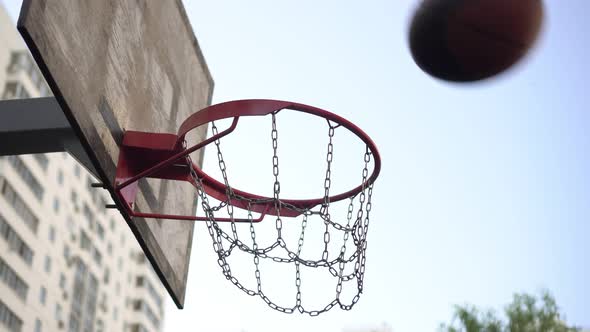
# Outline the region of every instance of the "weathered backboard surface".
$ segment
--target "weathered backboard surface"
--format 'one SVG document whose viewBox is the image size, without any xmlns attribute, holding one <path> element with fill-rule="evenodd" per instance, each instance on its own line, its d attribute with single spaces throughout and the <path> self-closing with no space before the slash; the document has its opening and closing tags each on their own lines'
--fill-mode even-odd
<svg viewBox="0 0 590 332">
<path fill-rule="evenodd" d="M 180 0 L 94 0 L 90 1 L 70 0 L 24 0 L 18 23 L 18 27 L 61 107 L 80 138 L 86 150 L 114 199 L 113 186 L 122 135 L 125 130 L 175 133 L 183 120 L 191 114 L 209 105 L 213 88 L 213 82 Z M 183 307 L 194 223 L 185 221 L 131 219 L 124 216 L 144 251 L 179 308 Z M 141 192 L 137 201 L 137 209 L 146 212 L 171 211 L 182 214 L 195 213 L 195 199 L 191 188 L 167 182 L 140 182 Z M 194 142 L 207 133 L 203 130 L 188 138 Z"/>
</svg>

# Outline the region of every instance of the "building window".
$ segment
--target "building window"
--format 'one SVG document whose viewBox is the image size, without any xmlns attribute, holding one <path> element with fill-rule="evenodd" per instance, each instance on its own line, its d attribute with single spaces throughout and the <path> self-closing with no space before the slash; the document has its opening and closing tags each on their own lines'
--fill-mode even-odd
<svg viewBox="0 0 590 332">
<path fill-rule="evenodd" d="M 33 156 L 34 158 L 38 163 L 41 168 L 45 171 L 47 170 L 49 162 L 48 157 L 44 154 L 34 154 Z"/>
<path fill-rule="evenodd" d="M 97 226 L 96 228 L 97 234 L 101 240 L 104 240 L 104 229 L 101 224 L 97 223 L 96 226 Z"/>
<path fill-rule="evenodd" d="M 102 320 L 101 319 L 97 319 L 96 324 L 96 332 L 103 332 L 104 326 L 104 324 Z"/>
<path fill-rule="evenodd" d="M 33 254 L 32 250 L 30 248 L 12 227 L 8 224 L 4 218 L 0 214 L 0 238 L 3 238 L 8 244 L 11 250 L 14 250 L 22 260 L 30 266 L 32 264 Z"/>
<path fill-rule="evenodd" d="M 55 310 L 55 319 L 56 321 L 60 321 L 61 320 L 62 312 L 62 308 L 60 304 L 58 303 L 56 303 Z"/>
<path fill-rule="evenodd" d="M 106 268 L 104 272 L 103 281 L 106 284 L 108 284 L 110 280 L 110 272 L 109 268 Z"/>
<path fill-rule="evenodd" d="M 146 262 L 146 258 L 145 254 L 141 253 L 140 253 L 136 256 L 137 258 L 138 265 L 139 264 L 145 264 Z"/>
<path fill-rule="evenodd" d="M 156 329 L 160 329 L 159 328 L 160 321 L 151 309 L 147 303 L 141 300 L 135 300 L 133 306 L 134 311 L 142 312 L 154 326 Z"/>
<path fill-rule="evenodd" d="M 110 228 L 113 233 L 115 230 L 115 223 L 114 219 L 110 219 Z"/>
<path fill-rule="evenodd" d="M 63 251 L 64 258 L 66 261 L 66 263 L 69 262 L 70 258 L 70 249 L 68 245 L 64 245 L 64 253 Z"/>
<path fill-rule="evenodd" d="M 41 81 L 41 76 L 38 71 L 34 68 L 31 68 L 33 69 L 29 72 L 30 76 L 31 79 L 35 86 L 37 87 Z"/>
<path fill-rule="evenodd" d="M 77 204 L 77 194 L 73 189 L 70 194 L 70 196 L 72 203 Z"/>
<path fill-rule="evenodd" d="M 77 178 L 80 178 L 80 166 L 77 164 L 75 164 L 74 167 L 74 173 Z"/>
<path fill-rule="evenodd" d="M 92 201 L 99 211 L 105 211 L 105 205 L 107 205 L 107 201 L 106 200 L 101 193 L 101 191 L 95 190 L 91 190 L 90 192 L 92 200 Z"/>
<path fill-rule="evenodd" d="M 86 292 L 87 290 L 86 303 L 86 317 L 88 321 L 92 324 L 94 320 L 96 305 L 98 294 L 98 280 L 93 275 L 89 273 L 89 278 L 87 282 L 87 287 Z"/>
<path fill-rule="evenodd" d="M 18 82 L 7 82 L 5 86 L 3 97 L 3 99 L 23 99 L 28 98 L 31 96 L 30 95 L 26 90 L 22 84 Z"/>
<path fill-rule="evenodd" d="M 45 97 L 53 95 L 52 94 L 49 88 L 46 84 L 41 84 L 40 89 L 39 87 L 41 97 Z"/>
<path fill-rule="evenodd" d="M 9 163 L 20 177 L 27 185 L 33 193 L 36 198 L 40 201 L 42 200 L 44 192 L 43 188 L 39 182 L 20 157 L 14 155 L 6 157 Z"/>
<path fill-rule="evenodd" d="M 85 217 L 88 224 L 89 229 L 93 229 L 93 215 L 92 211 L 86 203 L 85 203 L 83 207 L 83 211 L 84 217 Z"/>
<path fill-rule="evenodd" d="M 132 332 L 149 332 L 149 330 L 142 325 L 138 323 L 131 325 L 130 330 Z"/>
<path fill-rule="evenodd" d="M 57 174 L 57 181 L 59 185 L 63 185 L 64 177 L 63 171 L 60 169 L 58 169 Z"/>
<path fill-rule="evenodd" d="M 39 297 L 40 303 L 45 306 L 46 300 L 47 291 L 46 288 L 42 286 L 40 290 Z"/>
<path fill-rule="evenodd" d="M 84 231 L 81 231 L 80 238 L 80 245 L 83 250 L 90 251 L 92 247 L 92 245 L 89 238 Z"/>
<path fill-rule="evenodd" d="M 50 226 L 49 231 L 49 241 L 52 243 L 56 242 L 55 241 L 55 228 L 54 226 Z"/>
<path fill-rule="evenodd" d="M 102 211 L 104 215 L 105 214 L 107 210 L 106 211 L 106 206 L 109 204 L 106 199 L 102 196 L 100 196 L 100 205 L 98 207 L 99 211 Z"/>
<path fill-rule="evenodd" d="M 60 276 L 59 282 L 59 286 L 61 289 L 65 289 L 66 279 L 63 273 L 61 273 Z"/>
<path fill-rule="evenodd" d="M 0 300 L 0 323 L 4 325 L 10 332 L 21 332 L 22 330 L 23 321 L 13 312 Z"/>
<path fill-rule="evenodd" d="M 36 319 L 35 323 L 35 327 L 34 331 L 37 332 L 42 332 L 42 325 L 40 320 L 38 319 Z"/>
<path fill-rule="evenodd" d="M 97 265 L 98 263 L 99 267 L 102 261 L 102 256 L 101 254 L 95 246 L 93 249 L 93 258 Z"/>
<path fill-rule="evenodd" d="M 70 315 L 69 326 L 69 332 L 78 332 L 79 330 L 79 321 L 77 316 L 73 313 Z"/>
<path fill-rule="evenodd" d="M 51 271 L 51 258 L 49 256 L 45 256 L 45 260 L 44 267 L 46 273 L 50 273 Z"/>
<path fill-rule="evenodd" d="M 98 281 L 88 270 L 84 263 L 80 261 L 77 262 L 74 284 L 73 296 L 69 327 L 69 331 L 78 331 L 81 326 L 83 331 L 93 331 L 94 321 L 96 313 L 96 307 L 98 288 Z"/>
<path fill-rule="evenodd" d="M 18 297 L 25 301 L 28 291 L 28 286 L 23 279 L 19 277 L 15 271 L 2 259 L 0 257 L 0 280 L 9 288 L 13 290 Z"/>
<path fill-rule="evenodd" d="M 90 319 L 86 319 L 85 321 L 84 319 L 83 330 L 81 331 L 86 332 L 93 332 L 93 323 Z"/>
<path fill-rule="evenodd" d="M 149 280 L 143 276 L 138 276 L 136 279 L 136 286 L 141 288 L 142 287 L 147 288 L 148 292 L 156 304 L 160 307 L 162 306 L 162 302 L 163 300 L 158 293 Z"/>
<path fill-rule="evenodd" d="M 1 193 L 8 203 L 22 219 L 31 231 L 36 234 L 39 222 L 38 218 L 34 215 L 31 209 L 26 205 L 24 201 L 8 183 L 7 181 L 4 181 L 2 185 Z"/>
<path fill-rule="evenodd" d="M 110 256 L 112 253 L 112 243 L 109 242 L 107 245 L 107 251 Z"/>
<path fill-rule="evenodd" d="M 20 51 L 21 52 L 16 51 L 18 52 L 12 52 L 11 57 L 11 61 L 9 67 L 9 72 L 14 73 L 21 69 L 28 73 L 31 70 L 32 64 L 31 58 L 29 57 L 27 53 Z"/>
<path fill-rule="evenodd" d="M 68 216 L 66 222 L 67 227 L 70 233 L 70 234 L 74 234 L 77 232 L 76 225 L 72 217 L 70 216 Z"/>
<path fill-rule="evenodd" d="M 54 199 L 54 202 L 53 207 L 55 214 L 59 213 L 60 203 L 59 205 L 59 200 L 56 196 Z"/>
</svg>

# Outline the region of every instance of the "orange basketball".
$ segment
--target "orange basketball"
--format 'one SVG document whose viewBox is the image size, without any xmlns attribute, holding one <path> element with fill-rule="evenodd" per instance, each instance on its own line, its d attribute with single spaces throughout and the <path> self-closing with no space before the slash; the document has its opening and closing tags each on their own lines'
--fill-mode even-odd
<svg viewBox="0 0 590 332">
<path fill-rule="evenodd" d="M 448 81 L 465 82 L 481 80 L 495 75 L 505 70 L 521 59 L 534 44 L 540 32 L 543 19 L 543 6 L 540 0 L 424 0 L 417 10 L 411 23 L 409 34 L 409 42 L 413 59 L 420 68 L 432 76 Z"/>
</svg>

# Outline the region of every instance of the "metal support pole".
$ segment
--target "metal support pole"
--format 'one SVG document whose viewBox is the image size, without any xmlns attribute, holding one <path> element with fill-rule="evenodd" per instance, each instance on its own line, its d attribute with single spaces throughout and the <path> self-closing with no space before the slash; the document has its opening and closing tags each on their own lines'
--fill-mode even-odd
<svg viewBox="0 0 590 332">
<path fill-rule="evenodd" d="M 54 97 L 0 100 L 0 156 L 7 155 L 33 154 L 38 153 L 67 152 L 97 178 L 99 178 L 96 170 L 74 131 Z"/>
</svg>

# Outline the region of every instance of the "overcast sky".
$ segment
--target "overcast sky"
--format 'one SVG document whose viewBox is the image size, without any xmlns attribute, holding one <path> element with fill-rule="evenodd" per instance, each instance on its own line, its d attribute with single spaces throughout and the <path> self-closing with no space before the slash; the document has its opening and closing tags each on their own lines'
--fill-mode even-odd
<svg viewBox="0 0 590 332">
<path fill-rule="evenodd" d="M 196 227 L 185 309 L 179 312 L 169 300 L 164 327 L 171 331 L 311 331 L 334 332 L 351 327 L 390 325 L 397 331 L 433 331 L 440 322 L 451 320 L 453 304 L 469 303 L 501 310 L 516 291 L 534 293 L 545 287 L 553 292 L 569 323 L 590 327 L 590 269 L 587 262 L 590 251 L 590 114 L 587 106 L 590 47 L 588 40 L 590 3 L 586 0 L 546 1 L 546 24 L 541 40 L 526 60 L 505 74 L 479 84 L 461 85 L 439 82 L 420 71 L 412 62 L 406 41 L 407 25 L 417 0 L 377 1 L 192 1 L 185 1 L 186 9 L 215 82 L 214 103 L 243 98 L 267 98 L 292 100 L 324 108 L 355 122 L 372 137 L 382 152 L 383 172 L 375 185 L 364 293 L 356 307 L 348 313 L 335 309 L 314 319 L 300 314 L 286 315 L 271 311 L 261 299 L 248 297 L 224 279 L 215 259 L 205 226 Z M 310 133 L 301 121 L 282 122 L 281 137 L 299 137 L 303 142 L 282 146 L 282 151 L 299 151 L 293 166 L 307 165 L 308 152 L 319 144 L 325 152 L 325 132 Z M 227 166 L 237 181 L 251 179 L 250 174 L 241 171 L 258 153 L 269 161 L 268 146 L 235 142 L 224 144 L 229 159 L 238 161 Z M 340 141 L 334 150 L 349 153 L 337 167 L 358 179 L 357 154 Z M 334 280 L 308 277 L 304 282 L 312 292 L 334 288 Z M 213 149 L 206 152 L 205 169 L 214 173 L 217 161 Z M 324 185 L 305 177 L 295 177 L 302 187 Z M 3 0 L 15 18 L 20 2 Z M 264 274 L 265 281 L 283 277 L 271 269 Z M 266 293 L 284 293 L 284 289 L 273 285 Z M 248 189 L 261 190 L 254 182 Z M 275 227 L 273 221 L 259 226 Z M 252 258 L 244 256 L 242 262 L 250 263 Z"/>
</svg>

